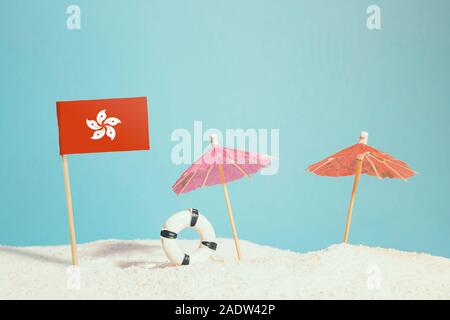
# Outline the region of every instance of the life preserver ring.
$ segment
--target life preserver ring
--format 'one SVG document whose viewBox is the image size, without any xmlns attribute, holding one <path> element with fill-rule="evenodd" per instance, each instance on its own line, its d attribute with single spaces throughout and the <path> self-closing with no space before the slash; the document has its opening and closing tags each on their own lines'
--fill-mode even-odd
<svg viewBox="0 0 450 320">
<path fill-rule="evenodd" d="M 193 264 L 207 260 L 215 251 L 217 247 L 217 243 L 215 241 L 215 232 L 212 226 L 205 216 L 201 215 L 200 214 L 197 209 L 193 209 L 184 210 L 174 214 L 167 220 L 160 233 L 162 244 L 162 246 L 167 257 L 171 262 L 177 265 L 184 265 Z M 193 253 L 189 255 L 183 252 L 178 245 L 176 240 L 179 232 L 188 227 L 190 227 L 196 230 L 200 237 L 201 241 L 199 248 Z"/>
</svg>

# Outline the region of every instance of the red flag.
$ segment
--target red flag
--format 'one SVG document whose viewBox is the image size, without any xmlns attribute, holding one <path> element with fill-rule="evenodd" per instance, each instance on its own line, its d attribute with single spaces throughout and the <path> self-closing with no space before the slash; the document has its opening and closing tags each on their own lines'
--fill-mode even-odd
<svg viewBox="0 0 450 320">
<path fill-rule="evenodd" d="M 72 101 L 56 102 L 59 133 L 60 154 L 86 153 L 119 151 L 146 150 L 150 149 L 148 124 L 147 101 L 147 97 L 139 97 L 135 98 L 126 98 Z"/>
</svg>

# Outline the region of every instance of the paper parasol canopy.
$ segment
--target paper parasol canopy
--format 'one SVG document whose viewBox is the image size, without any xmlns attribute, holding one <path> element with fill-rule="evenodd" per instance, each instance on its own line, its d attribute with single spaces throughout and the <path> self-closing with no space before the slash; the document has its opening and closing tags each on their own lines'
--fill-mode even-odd
<svg viewBox="0 0 450 320">
<path fill-rule="evenodd" d="M 322 176 L 327 176 L 334 177 L 355 175 L 354 181 L 348 213 L 346 227 L 344 237 L 344 242 L 348 243 L 348 236 L 356 191 L 361 174 L 366 174 L 380 178 L 378 179 L 388 178 L 401 179 L 405 181 L 417 173 L 404 162 L 396 159 L 390 155 L 367 145 L 368 136 L 368 132 L 362 132 L 358 143 L 336 153 L 335 154 L 309 166 L 307 171 Z"/>
</svg>

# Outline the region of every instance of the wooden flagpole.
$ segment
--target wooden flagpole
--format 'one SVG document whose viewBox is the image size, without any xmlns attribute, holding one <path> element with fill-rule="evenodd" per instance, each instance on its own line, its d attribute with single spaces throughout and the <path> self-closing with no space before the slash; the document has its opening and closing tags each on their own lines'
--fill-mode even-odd
<svg viewBox="0 0 450 320">
<path fill-rule="evenodd" d="M 70 183 L 69 170 L 67 156 L 62 154 L 62 160 L 64 179 L 66 196 L 66 200 L 68 213 L 68 218 L 70 237 L 72 263 L 72 265 L 76 266 L 78 265 L 77 248 L 75 229 L 74 222 L 73 214 L 72 199 Z"/>
</svg>

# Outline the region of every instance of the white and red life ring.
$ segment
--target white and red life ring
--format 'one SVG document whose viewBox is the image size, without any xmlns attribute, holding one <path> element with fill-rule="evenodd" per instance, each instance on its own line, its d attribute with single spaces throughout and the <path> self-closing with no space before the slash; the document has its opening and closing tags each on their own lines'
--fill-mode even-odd
<svg viewBox="0 0 450 320">
<path fill-rule="evenodd" d="M 176 213 L 167 220 L 160 233 L 162 244 L 162 246 L 167 257 L 171 262 L 177 265 L 184 265 L 193 264 L 207 260 L 215 251 L 217 247 L 215 232 L 212 226 L 205 216 L 201 215 L 200 214 L 197 209 L 193 209 L 184 210 Z M 182 230 L 189 227 L 192 228 L 199 234 L 201 242 L 200 245 L 196 251 L 190 255 L 183 252 L 177 243 L 177 236 Z"/>
</svg>

